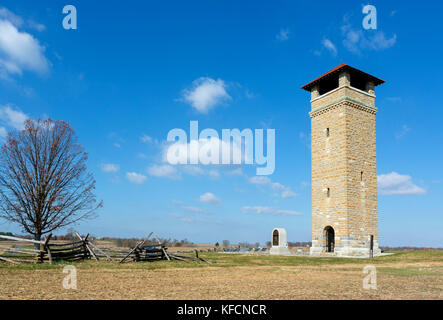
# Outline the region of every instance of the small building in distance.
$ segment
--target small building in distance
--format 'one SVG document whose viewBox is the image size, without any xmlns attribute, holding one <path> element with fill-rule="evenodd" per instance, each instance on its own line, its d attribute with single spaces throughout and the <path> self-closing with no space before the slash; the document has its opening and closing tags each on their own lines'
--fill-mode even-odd
<svg viewBox="0 0 443 320">
<path fill-rule="evenodd" d="M 289 255 L 290 253 L 288 247 L 286 230 L 283 228 L 274 228 L 272 232 L 272 245 L 270 250 L 270 254 L 273 255 Z"/>
</svg>

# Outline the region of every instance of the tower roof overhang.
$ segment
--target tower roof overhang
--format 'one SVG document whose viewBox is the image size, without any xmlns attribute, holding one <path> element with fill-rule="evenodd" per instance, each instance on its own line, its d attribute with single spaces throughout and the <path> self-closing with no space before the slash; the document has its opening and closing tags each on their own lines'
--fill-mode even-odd
<svg viewBox="0 0 443 320">
<path fill-rule="evenodd" d="M 385 81 L 381 79 L 366 73 L 358 69 L 352 67 L 346 64 L 340 64 L 340 65 L 327 72 L 321 76 L 301 87 L 303 89 L 310 92 L 312 88 L 322 82 L 328 80 L 333 77 L 338 75 L 341 71 L 348 71 L 351 78 L 358 78 L 363 79 L 369 82 L 370 81 L 374 83 L 374 87 L 384 83 Z"/>
</svg>

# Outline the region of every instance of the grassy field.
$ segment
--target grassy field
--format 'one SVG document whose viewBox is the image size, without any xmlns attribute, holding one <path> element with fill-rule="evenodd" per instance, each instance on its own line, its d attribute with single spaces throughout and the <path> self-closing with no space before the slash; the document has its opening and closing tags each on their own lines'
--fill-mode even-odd
<svg viewBox="0 0 443 320">
<path fill-rule="evenodd" d="M 400 251 L 394 255 L 368 259 L 323 258 L 201 253 L 200 256 L 216 263 L 170 261 L 144 262 L 120 264 L 114 262 L 98 261 L 85 261 L 72 264 L 77 268 L 77 290 L 65 290 L 61 283 L 66 275 L 62 271 L 66 263 L 27 265 L 11 265 L 0 261 L 0 299 L 443 299 L 443 251 Z M 377 271 L 377 290 L 363 290 L 363 268 L 367 265 L 374 265 Z"/>
</svg>

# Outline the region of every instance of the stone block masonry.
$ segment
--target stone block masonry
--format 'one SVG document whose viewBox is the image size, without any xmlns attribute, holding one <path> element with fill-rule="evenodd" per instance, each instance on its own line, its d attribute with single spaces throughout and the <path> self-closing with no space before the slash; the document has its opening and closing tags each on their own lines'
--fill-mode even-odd
<svg viewBox="0 0 443 320">
<path fill-rule="evenodd" d="M 375 104 L 374 81 L 378 84 L 383 81 L 346 65 L 303 87 L 311 92 L 311 124 L 312 198 L 312 240 L 311 255 L 368 256 L 370 252 L 370 240 L 373 235 L 373 254 L 378 256 L 381 252 L 378 245 L 376 148 L 376 137 L 375 118 L 377 111 Z M 320 95 L 322 84 L 332 89 Z M 352 87 L 354 80 L 360 88 Z"/>
</svg>

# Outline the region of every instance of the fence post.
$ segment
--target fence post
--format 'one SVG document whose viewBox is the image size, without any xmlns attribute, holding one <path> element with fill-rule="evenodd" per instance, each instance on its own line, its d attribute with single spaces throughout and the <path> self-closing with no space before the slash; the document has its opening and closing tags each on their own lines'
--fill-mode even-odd
<svg viewBox="0 0 443 320">
<path fill-rule="evenodd" d="M 52 236 L 52 233 L 50 233 L 45 240 L 43 247 L 43 250 L 47 252 L 48 255 L 49 263 L 52 264 L 52 255 L 49 246 L 49 241 Z M 41 259 L 42 261 L 40 262 L 44 262 L 43 261 L 44 252 L 43 255 L 40 256 L 42 257 Z"/>
</svg>

